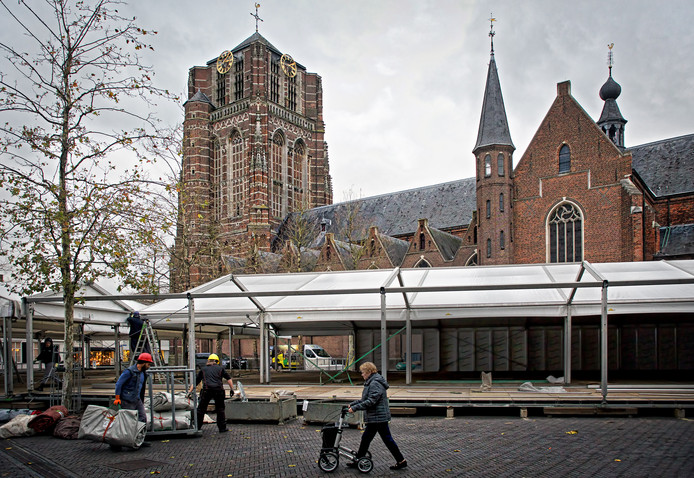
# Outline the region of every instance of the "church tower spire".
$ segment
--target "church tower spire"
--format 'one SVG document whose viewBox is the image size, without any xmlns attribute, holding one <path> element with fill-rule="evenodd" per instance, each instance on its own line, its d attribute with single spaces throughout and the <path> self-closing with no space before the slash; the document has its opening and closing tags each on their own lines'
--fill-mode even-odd
<svg viewBox="0 0 694 478">
<path fill-rule="evenodd" d="M 512 142 L 505 110 L 494 54 L 494 35 L 493 24 L 496 20 L 492 15 L 489 20 L 491 25 L 489 34 L 491 46 L 490 60 L 476 145 L 473 151 L 476 159 L 477 239 L 478 248 L 477 257 L 479 265 L 500 264 L 509 264 L 513 261 L 512 238 L 512 186 L 513 182 L 512 157 L 515 147 Z"/>
<path fill-rule="evenodd" d="M 612 49 L 615 43 L 611 43 L 608 47 L 608 58 L 607 62 L 609 71 L 609 75 L 607 80 L 600 90 L 599 95 L 601 99 L 605 102 L 600 118 L 597 123 L 614 144 L 620 148 L 624 148 L 624 131 L 627 120 L 623 118 L 616 101 L 621 93 L 621 87 L 612 77 L 612 67 L 614 63 L 614 59 Z"/>
</svg>

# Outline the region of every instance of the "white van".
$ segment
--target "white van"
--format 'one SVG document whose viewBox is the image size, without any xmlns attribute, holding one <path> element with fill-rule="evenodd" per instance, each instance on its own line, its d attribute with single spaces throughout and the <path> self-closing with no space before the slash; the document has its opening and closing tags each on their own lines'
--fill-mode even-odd
<svg viewBox="0 0 694 478">
<path fill-rule="evenodd" d="M 305 370 L 316 370 L 320 369 L 327 370 L 342 370 L 342 365 L 339 360 L 332 358 L 322 346 L 314 344 L 305 344 L 303 353 L 304 357 Z"/>
</svg>

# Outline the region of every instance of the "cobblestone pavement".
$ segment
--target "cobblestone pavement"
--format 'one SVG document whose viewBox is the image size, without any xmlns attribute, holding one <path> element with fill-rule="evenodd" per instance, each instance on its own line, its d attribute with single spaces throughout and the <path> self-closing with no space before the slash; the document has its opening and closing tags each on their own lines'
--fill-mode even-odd
<svg viewBox="0 0 694 478">
<path fill-rule="evenodd" d="M 0 448 L 0 476 L 77 477 L 141 477 L 158 475 L 164 477 L 308 477 L 388 476 L 409 477 L 511 476 L 518 477 L 615 477 L 694 477 L 694 421 L 687 419 L 663 418 L 574 418 L 458 417 L 451 419 L 436 417 L 395 417 L 391 425 L 392 433 L 410 464 L 404 471 L 390 471 L 393 460 L 377 435 L 371 447 L 375 466 L 369 476 L 347 468 L 343 459 L 333 474 L 323 473 L 316 464 L 321 444 L 320 425 L 304 425 L 300 419 L 283 425 L 261 424 L 230 424 L 230 432 L 218 434 L 215 425 L 205 425 L 200 438 L 155 438 L 151 447 L 114 453 L 106 445 L 83 441 L 68 441 L 46 436 L 2 440 Z M 362 432 L 352 427 L 344 432 L 342 444 L 356 449 Z"/>
</svg>

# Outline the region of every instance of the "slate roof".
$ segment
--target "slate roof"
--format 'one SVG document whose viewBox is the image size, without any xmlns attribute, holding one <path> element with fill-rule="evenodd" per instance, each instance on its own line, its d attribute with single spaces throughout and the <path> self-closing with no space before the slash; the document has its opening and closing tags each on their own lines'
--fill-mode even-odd
<svg viewBox="0 0 694 478">
<path fill-rule="evenodd" d="M 355 218 L 364 237 L 354 238 L 359 240 L 367 237 L 369 226 L 376 226 L 380 233 L 390 236 L 396 236 L 413 233 L 418 227 L 418 219 L 427 218 L 430 226 L 440 229 L 468 225 L 476 208 L 475 178 L 467 178 L 459 180 L 428 186 L 319 207 L 310 210 L 306 213 L 315 217 L 319 224 L 325 220 L 327 224 L 326 231 L 335 233 L 336 238 L 343 239 L 350 215 Z"/>
<path fill-rule="evenodd" d="M 409 242 L 386 235 L 379 232 L 378 235 L 379 239 L 383 246 L 388 257 L 395 266 L 399 266 L 402 262 L 410 246 Z"/>
<path fill-rule="evenodd" d="M 632 155 L 632 168 L 656 198 L 661 198 L 676 195 L 694 193 L 694 152 L 694 134 L 667 139 L 630 148 Z"/>
<path fill-rule="evenodd" d="M 210 98 L 204 93 L 199 89 L 198 89 L 194 95 L 184 103 L 184 107 L 188 102 L 200 102 L 212 104 L 212 102 Z"/>
<path fill-rule="evenodd" d="M 434 240 L 444 260 L 449 261 L 453 259 L 462 243 L 462 239 L 458 237 L 430 226 L 429 231 L 433 240 Z"/>
<path fill-rule="evenodd" d="M 259 42 L 264 44 L 276 53 L 281 55 L 281 52 L 268 41 L 267 39 L 257 32 L 255 32 L 245 40 L 231 50 L 234 53 L 243 49 L 255 42 Z"/>
<path fill-rule="evenodd" d="M 694 224 L 687 224 L 668 227 L 660 227 L 661 249 L 656 256 L 664 259 L 683 258 L 694 257 Z"/>
<path fill-rule="evenodd" d="M 492 54 L 489 66 L 479 127 L 477 141 L 472 153 L 475 153 L 479 148 L 492 145 L 508 145 L 515 148 L 512 142 L 506 114 L 496 64 Z"/>
</svg>

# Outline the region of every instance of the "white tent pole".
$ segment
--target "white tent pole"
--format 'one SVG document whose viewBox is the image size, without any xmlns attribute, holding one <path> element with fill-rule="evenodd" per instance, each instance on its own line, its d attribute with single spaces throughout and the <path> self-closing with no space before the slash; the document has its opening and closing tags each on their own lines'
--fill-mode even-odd
<svg viewBox="0 0 694 478">
<path fill-rule="evenodd" d="M 411 386 L 412 380 L 412 339 L 411 316 L 411 311 L 408 307 L 406 310 L 406 384 Z"/>
<path fill-rule="evenodd" d="M 194 300 L 190 294 L 188 294 L 188 307 L 189 311 L 188 324 L 188 368 L 195 371 L 195 309 Z"/>
<path fill-rule="evenodd" d="M 387 330 L 386 317 L 386 298 L 385 287 L 380 287 L 381 309 L 381 326 L 380 331 L 381 339 L 380 337 L 381 351 L 381 373 L 383 378 L 387 380 L 388 358 Z"/>
<path fill-rule="evenodd" d="M 27 388 L 30 391 L 34 389 L 33 346 L 33 316 L 34 308 L 33 304 L 27 304 L 25 299 L 23 299 L 26 312 L 26 366 Z"/>
<path fill-rule="evenodd" d="M 603 281 L 601 303 L 601 386 L 603 401 L 605 404 L 607 396 L 608 366 L 608 332 L 607 309 L 607 299 L 608 285 L 607 280 Z"/>
<path fill-rule="evenodd" d="M 571 355 L 572 335 L 572 320 L 571 307 L 570 304 L 567 308 L 567 312 L 564 323 L 564 384 L 571 384 L 571 361 L 572 353 Z"/>
<path fill-rule="evenodd" d="M 265 384 L 265 374 L 266 370 L 265 363 L 267 359 L 267 355 L 269 352 L 265 349 L 267 349 L 265 329 L 265 314 L 261 312 L 260 315 L 260 332 L 259 337 L 260 347 L 259 354 L 260 352 L 259 363 L 259 380 L 261 384 Z"/>
</svg>

